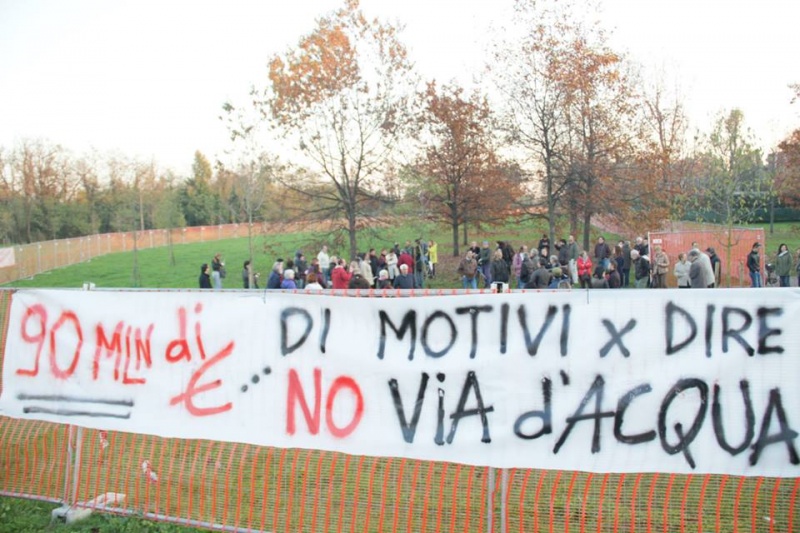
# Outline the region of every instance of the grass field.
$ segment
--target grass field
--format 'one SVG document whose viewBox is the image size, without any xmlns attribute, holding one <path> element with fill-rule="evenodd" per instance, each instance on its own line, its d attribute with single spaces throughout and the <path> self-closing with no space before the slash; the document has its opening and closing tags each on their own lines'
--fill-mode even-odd
<svg viewBox="0 0 800 533">
<path fill-rule="evenodd" d="M 50 271 L 5 285 L 9 287 L 80 287 L 87 282 L 95 283 L 98 288 L 134 287 L 134 263 L 138 267 L 140 288 L 197 288 L 201 264 L 210 262 L 215 253 L 222 253 L 228 273 L 222 285 L 226 288 L 242 288 L 241 272 L 244 260 L 248 257 L 248 238 L 240 238 L 219 241 L 174 245 L 171 251 L 168 247 L 140 250 L 135 256 L 133 252 L 117 253 L 98 257 L 88 261 Z M 406 241 L 420 237 L 438 242 L 441 276 L 427 285 L 434 288 L 455 287 L 459 285 L 455 270 L 459 261 L 452 257 L 453 248 L 449 231 L 426 224 L 400 227 L 396 231 L 381 229 L 362 230 L 359 235 L 359 244 L 363 252 L 373 247 L 379 250 L 390 247 L 397 241 L 402 248 Z M 263 288 L 273 262 L 278 258 L 291 259 L 297 250 L 303 250 L 308 260 L 316 255 L 323 242 L 317 235 L 306 233 L 259 235 L 254 237 L 254 255 L 253 262 L 256 271 L 261 273 L 261 284 Z M 543 227 L 526 223 L 521 225 L 482 232 L 469 240 L 509 240 L 517 246 L 523 243 L 535 244 L 541 235 Z M 342 243 L 329 245 L 331 255 L 347 256 L 346 248 Z"/>
<path fill-rule="evenodd" d="M 224 282 L 225 288 L 242 288 L 241 275 L 242 263 L 248 256 L 248 238 L 240 238 L 220 241 L 174 245 L 172 251 L 165 247 L 138 251 L 136 258 L 141 288 L 196 288 L 201 264 L 210 262 L 215 253 L 221 252 L 226 261 L 228 276 Z M 125 252 L 98 257 L 89 261 L 50 271 L 5 285 L 9 287 L 80 287 L 86 282 L 95 283 L 98 288 L 134 287 L 134 252 Z M 433 288 L 447 288 L 460 286 L 455 271 L 459 260 L 452 257 L 451 235 L 447 228 L 438 228 L 429 224 L 398 227 L 396 232 L 384 229 L 362 231 L 358 238 L 364 250 L 374 247 L 378 250 L 422 236 L 439 242 L 439 276 L 427 284 Z M 317 235 L 306 233 L 293 234 L 259 235 L 254 237 L 254 263 L 256 271 L 261 272 L 261 286 L 265 284 L 271 266 L 275 259 L 293 257 L 296 250 L 303 250 L 308 258 L 316 254 L 323 242 Z M 522 244 L 535 245 L 544 229 L 544 225 L 527 223 L 475 233 L 469 240 L 509 240 L 516 246 Z M 786 243 L 793 254 L 800 246 L 800 223 L 776 223 L 774 233 L 770 235 L 768 225 L 756 224 L 751 226 L 764 228 L 766 235 L 765 256 L 768 262 L 774 260 L 779 243 Z M 345 250 L 344 245 L 331 245 L 331 254 L 338 255 Z M 618 236 L 605 233 L 609 242 L 616 242 Z"/>
<path fill-rule="evenodd" d="M 0 496 L 0 531 L 7 533 L 41 533 L 46 531 L 59 532 L 108 533 L 141 533 L 145 532 L 162 533 L 187 533 L 205 531 L 197 529 L 175 525 L 155 522 L 134 517 L 127 517 L 98 513 L 94 513 L 88 519 L 68 525 L 60 521 L 51 522 L 51 511 L 60 506 L 53 503 L 31 500 L 12 498 Z"/>
</svg>

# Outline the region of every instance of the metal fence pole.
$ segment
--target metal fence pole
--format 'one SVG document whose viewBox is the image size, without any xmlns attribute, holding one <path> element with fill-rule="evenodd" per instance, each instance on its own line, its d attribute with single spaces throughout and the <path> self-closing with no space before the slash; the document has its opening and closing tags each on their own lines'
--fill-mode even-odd
<svg viewBox="0 0 800 533">
<path fill-rule="evenodd" d="M 494 500 L 495 478 L 495 473 L 494 468 L 488 466 L 488 480 L 487 503 L 488 510 L 487 515 L 487 533 L 494 533 L 493 527 L 494 521 Z"/>
<path fill-rule="evenodd" d="M 65 465 L 65 471 L 63 491 L 63 502 L 65 506 L 70 505 L 70 498 L 69 489 L 70 477 L 73 473 L 73 461 L 74 453 L 73 442 L 76 427 L 72 425 L 67 425 L 67 461 Z"/>
<path fill-rule="evenodd" d="M 501 510 L 500 508 L 501 516 L 501 533 L 507 533 L 507 502 L 508 480 L 508 469 L 504 468 L 501 471 Z"/>
<path fill-rule="evenodd" d="M 81 454 L 82 448 L 83 428 L 78 426 L 75 435 L 76 441 L 74 461 L 72 465 L 73 470 L 72 475 L 72 488 L 70 496 L 69 505 L 77 504 L 79 475 L 81 466 Z"/>
</svg>

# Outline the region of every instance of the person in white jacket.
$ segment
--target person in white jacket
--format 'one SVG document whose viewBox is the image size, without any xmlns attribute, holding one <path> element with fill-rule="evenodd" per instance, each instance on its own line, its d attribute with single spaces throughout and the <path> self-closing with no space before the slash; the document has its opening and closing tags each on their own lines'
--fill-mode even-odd
<svg viewBox="0 0 800 533">
<path fill-rule="evenodd" d="M 677 261 L 674 266 L 673 272 L 677 280 L 677 288 L 691 288 L 690 271 L 691 264 L 687 260 L 685 253 L 680 253 Z"/>
</svg>

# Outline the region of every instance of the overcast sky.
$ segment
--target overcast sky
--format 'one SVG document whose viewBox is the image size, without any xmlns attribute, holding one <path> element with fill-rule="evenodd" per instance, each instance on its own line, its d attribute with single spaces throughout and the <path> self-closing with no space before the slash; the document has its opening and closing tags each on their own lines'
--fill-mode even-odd
<svg viewBox="0 0 800 533">
<path fill-rule="evenodd" d="M 197 148 L 212 159 L 229 145 L 224 127 L 218 118 L 223 101 L 241 102 L 252 84 L 264 84 L 268 57 L 295 44 L 300 36 L 313 30 L 315 18 L 342 4 L 333 0 L 273 1 L 210 1 L 0 0 L 0 146 L 9 147 L 22 138 L 44 138 L 81 153 L 95 147 L 102 152 L 114 150 L 187 173 Z M 670 83 L 680 85 L 693 128 L 707 130 L 718 111 L 738 106 L 766 150 L 800 125 L 800 103 L 790 105 L 789 83 L 800 83 L 800 0 L 603 0 L 605 26 L 614 31 L 612 44 L 643 65 L 647 73 L 666 69 Z M 500 26 L 508 15 L 511 0 L 361 0 L 365 12 L 405 23 L 404 39 L 423 78 L 468 80 L 484 66 L 483 51 L 491 25 Z"/>
</svg>

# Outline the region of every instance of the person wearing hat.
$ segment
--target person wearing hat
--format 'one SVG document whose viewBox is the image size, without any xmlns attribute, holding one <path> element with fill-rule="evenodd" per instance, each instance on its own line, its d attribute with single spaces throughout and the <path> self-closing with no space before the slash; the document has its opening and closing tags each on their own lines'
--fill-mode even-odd
<svg viewBox="0 0 800 533">
<path fill-rule="evenodd" d="M 760 254 L 759 254 L 761 245 L 759 242 L 755 242 L 752 247 L 751 251 L 747 257 L 747 266 L 751 279 L 751 286 L 754 288 L 758 288 L 762 287 L 762 280 L 760 268 Z"/>
</svg>

